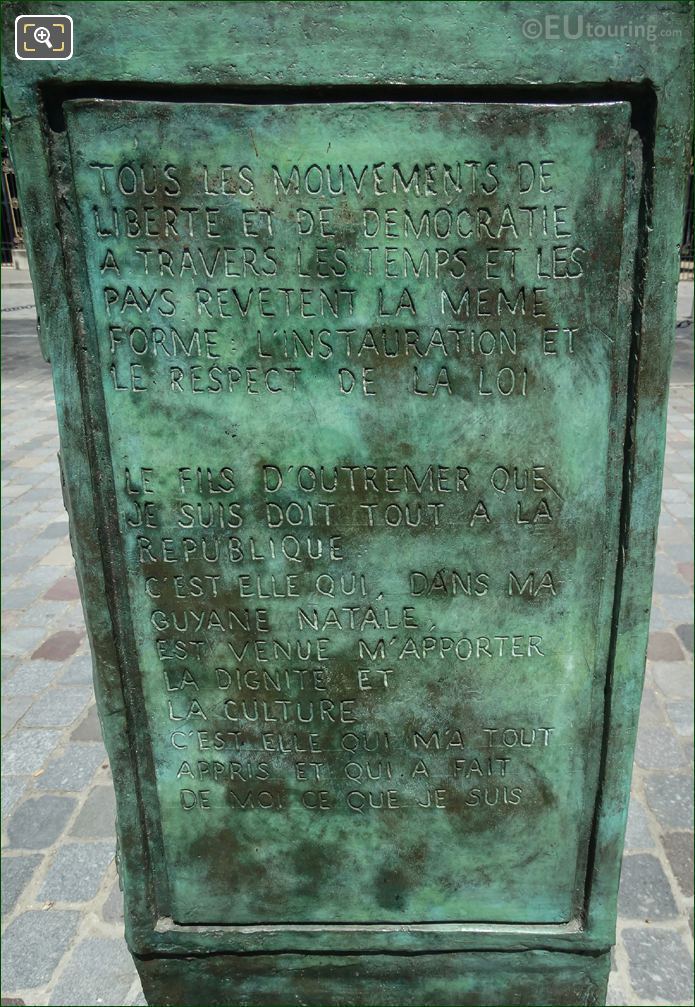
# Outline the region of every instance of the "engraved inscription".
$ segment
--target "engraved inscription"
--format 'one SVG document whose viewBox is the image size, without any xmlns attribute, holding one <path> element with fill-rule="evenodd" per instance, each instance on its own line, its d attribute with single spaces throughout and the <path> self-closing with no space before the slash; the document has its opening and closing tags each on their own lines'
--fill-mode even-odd
<svg viewBox="0 0 695 1007">
<path fill-rule="evenodd" d="M 592 737 L 600 720 L 608 642 L 601 619 L 611 598 L 619 515 L 607 488 L 621 449 L 616 430 L 627 343 L 618 321 L 627 115 L 624 105 L 519 106 L 428 104 L 276 106 L 180 105 L 75 101 L 67 111 L 91 300 L 93 350 L 101 376 L 120 526 L 119 552 L 137 648 L 138 676 L 151 740 L 173 918 L 180 923 L 330 920 L 473 920 L 544 922 L 570 920 L 577 903 L 588 826 L 578 811 L 597 783 Z M 524 837 L 525 862 L 510 863 L 506 846 Z"/>
</svg>

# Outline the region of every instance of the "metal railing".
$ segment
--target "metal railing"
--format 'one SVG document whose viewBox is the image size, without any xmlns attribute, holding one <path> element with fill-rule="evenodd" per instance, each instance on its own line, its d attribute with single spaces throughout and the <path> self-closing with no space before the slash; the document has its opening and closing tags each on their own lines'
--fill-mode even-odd
<svg viewBox="0 0 695 1007">
<path fill-rule="evenodd" d="M 2 256 L 2 265 L 13 265 L 15 252 L 23 247 L 22 228 L 16 188 L 16 180 L 8 152 L 3 144 L 2 159 L 2 229 L 1 234 Z"/>
</svg>

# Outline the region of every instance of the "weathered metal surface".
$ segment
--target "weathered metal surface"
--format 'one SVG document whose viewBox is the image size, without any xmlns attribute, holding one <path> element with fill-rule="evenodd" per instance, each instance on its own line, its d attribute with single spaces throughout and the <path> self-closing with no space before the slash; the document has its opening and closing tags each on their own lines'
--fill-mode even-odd
<svg viewBox="0 0 695 1007">
<path fill-rule="evenodd" d="M 647 626 L 677 255 L 678 177 L 688 96 L 671 73 L 688 51 L 688 21 L 683 4 L 648 5 L 672 33 L 669 52 L 612 39 L 579 47 L 565 39 L 508 44 L 526 20 L 544 16 L 544 5 L 426 5 L 347 4 L 138 4 L 138 25 L 156 29 L 159 46 L 144 64 L 129 6 L 115 3 L 97 29 L 88 4 L 41 5 L 74 16 L 76 57 L 60 67 L 12 66 L 7 88 L 46 350 L 54 366 L 68 507 L 96 665 L 97 696 L 117 791 L 128 940 L 152 1003 L 601 1003 L 605 989 Z M 584 5 L 583 16 L 644 18 L 647 4 Z M 475 64 L 459 54 L 474 41 Z"/>
<path fill-rule="evenodd" d="M 262 106 L 67 102 L 66 121 L 93 314 L 86 331 L 96 335 L 124 557 L 117 581 L 126 586 L 157 786 L 168 913 L 178 923 L 425 921 L 568 922 L 581 902 L 589 818 L 581 813 L 587 794 L 595 794 L 603 680 L 607 661 L 619 518 L 611 475 L 621 460 L 629 331 L 618 297 L 629 108 L 624 104 L 556 107 L 424 104 Z M 532 151 L 541 151 L 547 194 L 529 196 Z M 239 191 L 222 197 L 218 182 L 224 163 L 232 167 Z M 134 134 L 144 175 L 136 181 L 130 163 Z M 319 168 L 329 146 L 331 167 Z"/>
</svg>

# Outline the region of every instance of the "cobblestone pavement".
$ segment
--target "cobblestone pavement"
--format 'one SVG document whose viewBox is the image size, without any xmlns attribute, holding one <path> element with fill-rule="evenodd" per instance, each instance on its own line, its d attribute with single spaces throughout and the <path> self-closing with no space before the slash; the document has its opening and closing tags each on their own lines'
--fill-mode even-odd
<svg viewBox="0 0 695 1007">
<path fill-rule="evenodd" d="M 3 1004 L 126 1005 L 145 1003 L 123 939 L 122 907 L 114 861 L 114 805 L 109 768 L 94 707 L 90 660 L 59 486 L 56 419 L 48 366 L 41 359 L 35 334 L 32 291 L 26 274 L 3 271 L 3 438 L 2 443 L 3 613 L 2 617 L 3 853 L 2 915 L 4 938 Z M 672 379 L 665 474 L 646 685 L 643 699 L 621 891 L 618 940 L 608 1002 L 615 1005 L 692 1004 L 693 849 L 692 737 L 693 733 L 693 481 L 692 327 L 680 326 Z M 681 287 L 679 317 L 692 316 L 692 284 Z"/>
</svg>

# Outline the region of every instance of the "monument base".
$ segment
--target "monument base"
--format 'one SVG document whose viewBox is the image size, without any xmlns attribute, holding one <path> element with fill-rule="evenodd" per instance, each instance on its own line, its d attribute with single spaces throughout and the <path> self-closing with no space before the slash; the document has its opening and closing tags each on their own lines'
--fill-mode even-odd
<svg viewBox="0 0 695 1007">
<path fill-rule="evenodd" d="M 574 954 L 536 950 L 513 953 L 501 952 L 430 953 L 419 955 L 380 954 L 368 955 L 313 955 L 309 954 L 239 955 L 224 954 L 177 957 L 135 958 L 147 1003 L 164 1007 L 285 1007 L 289 1004 L 322 1007 L 445 1007 L 492 1007 L 496 1005 L 604 1005 L 611 954 Z"/>
</svg>

